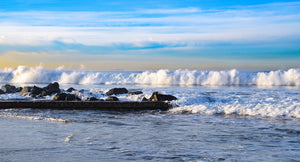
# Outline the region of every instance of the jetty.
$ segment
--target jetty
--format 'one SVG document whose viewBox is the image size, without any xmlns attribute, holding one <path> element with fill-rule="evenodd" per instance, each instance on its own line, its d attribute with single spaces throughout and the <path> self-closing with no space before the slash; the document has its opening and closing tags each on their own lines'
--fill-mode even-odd
<svg viewBox="0 0 300 162">
<path fill-rule="evenodd" d="M 10 108 L 17 109 L 23 108 L 38 109 L 45 109 L 66 110 L 94 110 L 117 111 L 132 111 L 155 110 L 160 110 L 165 111 L 172 107 L 172 105 L 170 102 L 158 101 L 45 101 L 42 100 L 38 101 L 1 101 L 0 104 L 0 109 L 12 109 Z"/>
</svg>

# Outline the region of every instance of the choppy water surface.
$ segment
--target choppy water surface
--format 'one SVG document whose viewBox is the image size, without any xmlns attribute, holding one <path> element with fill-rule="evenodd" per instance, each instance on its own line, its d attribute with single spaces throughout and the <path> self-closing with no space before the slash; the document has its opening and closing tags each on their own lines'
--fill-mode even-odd
<svg viewBox="0 0 300 162">
<path fill-rule="evenodd" d="M 299 84 L 300 76 L 299 70 L 292 69 L 287 71 L 280 71 L 257 73 L 247 73 L 241 74 L 236 71 L 202 73 L 189 71 L 167 72 L 160 71 L 151 73 L 147 72 L 134 73 L 126 72 L 118 74 L 109 72 L 105 73 L 108 79 L 114 76 L 110 83 L 103 83 L 99 79 L 101 73 L 93 75 L 85 72 L 70 72 L 40 71 L 44 73 L 52 74 L 49 81 L 75 80 L 76 82 L 69 84 L 61 84 L 61 88 L 66 89 L 72 86 L 78 90 L 85 89 L 82 98 L 90 95 L 100 98 L 104 98 L 103 93 L 114 87 L 125 87 L 130 90 L 142 90 L 144 94 L 135 96 L 119 95 L 119 100 L 130 101 L 140 100 L 143 96 L 150 97 L 151 93 L 155 91 L 176 96 L 179 100 L 172 102 L 176 106 L 168 111 L 120 112 L 90 111 L 35 110 L 29 109 L 10 109 L 0 110 L 0 161 L 124 161 L 128 160 L 147 161 L 263 161 L 300 161 L 300 89 Z M 2 78 L 10 79 L 10 83 L 17 85 L 32 85 L 45 86 L 38 81 L 41 76 L 32 69 L 28 69 L 19 74 L 16 69 L 2 72 Z M 0 100 L 29 99 L 17 94 L 0 94 Z M 143 78 L 145 83 L 151 82 L 154 84 L 138 84 L 130 81 Z M 34 82 L 14 83 L 20 77 Z M 155 80 L 170 84 L 155 84 Z M 90 84 L 81 84 L 85 80 Z M 51 95 L 46 99 L 51 99 Z"/>
<path fill-rule="evenodd" d="M 46 110 L 42 111 L 36 110 L 25 109 L 23 110 L 8 110 L 6 111 L 19 116 L 15 118 L 9 117 L 0 117 L 0 127 L 1 131 L 0 138 L 0 161 L 54 161 L 59 159 L 59 161 L 106 161 L 135 160 L 144 161 L 148 160 L 159 161 L 178 161 L 201 160 L 205 161 L 220 160 L 278 161 L 285 161 L 300 160 L 300 134 L 299 125 L 300 123 L 298 119 L 282 119 L 249 117 L 232 115 L 173 114 L 173 113 L 153 111 L 136 113 L 132 112 L 126 113 L 90 111 L 64 111 Z M 24 117 L 34 116 L 39 117 L 34 120 L 29 120 Z"/>
</svg>

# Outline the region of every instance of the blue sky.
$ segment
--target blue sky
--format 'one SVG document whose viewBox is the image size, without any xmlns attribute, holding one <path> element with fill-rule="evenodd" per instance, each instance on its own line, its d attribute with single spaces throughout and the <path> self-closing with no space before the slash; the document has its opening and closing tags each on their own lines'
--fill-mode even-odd
<svg viewBox="0 0 300 162">
<path fill-rule="evenodd" d="M 42 65 L 48 68 L 53 68 L 64 65 L 67 69 L 82 66 L 92 70 L 112 70 L 116 69 L 133 70 L 158 69 L 162 68 L 171 69 L 229 69 L 233 68 L 247 70 L 258 70 L 300 68 L 300 1 L 274 1 L 270 0 L 256 1 L 189 0 L 174 0 L 162 1 L 155 0 L 145 1 L 127 0 L 112 1 L 88 0 L 84 1 L 70 0 L 61 1 L 55 0 L 11 0 L 0 3 L 0 67 L 15 67 L 19 65 L 31 66 Z"/>
</svg>

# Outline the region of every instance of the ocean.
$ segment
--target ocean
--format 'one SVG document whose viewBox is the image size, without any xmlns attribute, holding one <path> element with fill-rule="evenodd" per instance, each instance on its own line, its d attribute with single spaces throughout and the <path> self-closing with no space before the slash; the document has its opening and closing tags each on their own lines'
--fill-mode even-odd
<svg viewBox="0 0 300 162">
<path fill-rule="evenodd" d="M 11 109 L 0 110 L 0 161 L 300 161 L 300 69 L 293 69 L 269 71 L 242 71 L 234 70 L 215 71 L 181 70 L 133 71 L 105 71 L 65 70 L 61 68 L 54 70 L 47 70 L 42 67 L 27 68 L 22 65 L 15 69 L 6 68 L 0 71 L 0 81 L 1 85 L 8 83 L 18 86 L 30 86 L 35 85 L 41 87 L 55 81 L 59 82 L 61 90 L 71 87 L 81 91 L 82 98 L 93 96 L 100 99 L 107 97 L 103 94 L 114 87 L 123 87 L 133 91 L 138 90 L 144 93 L 139 95 L 120 95 L 116 96 L 122 101 L 139 101 L 144 97 L 149 98 L 154 91 L 175 96 L 179 99 L 171 103 L 175 106 L 167 111 L 114 112 L 110 111 L 57 110 Z M 0 95 L 0 100 L 30 100 L 29 96 L 21 96 L 17 93 Z M 52 99 L 53 96 L 48 96 L 44 99 Z"/>
</svg>

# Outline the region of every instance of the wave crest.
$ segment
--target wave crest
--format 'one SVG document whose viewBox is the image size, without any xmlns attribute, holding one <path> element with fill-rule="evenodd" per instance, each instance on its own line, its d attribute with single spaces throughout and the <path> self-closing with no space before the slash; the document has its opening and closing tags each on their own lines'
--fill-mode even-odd
<svg viewBox="0 0 300 162">
<path fill-rule="evenodd" d="M 47 83 L 57 81 L 62 84 L 84 84 L 88 85 L 97 84 L 136 84 L 159 85 L 191 85 L 214 86 L 246 85 L 269 86 L 300 86 L 300 69 L 279 70 L 266 72 L 241 72 L 235 69 L 230 70 L 214 71 L 184 70 L 179 69 L 174 71 L 168 70 L 147 71 L 141 72 L 120 72 L 82 71 L 84 70 L 76 71 L 67 71 L 60 68 L 56 70 L 47 70 L 40 66 L 36 67 L 28 68 L 24 66 L 20 66 L 15 69 L 7 68 L 0 72 L 0 82 L 5 83 Z"/>
</svg>

